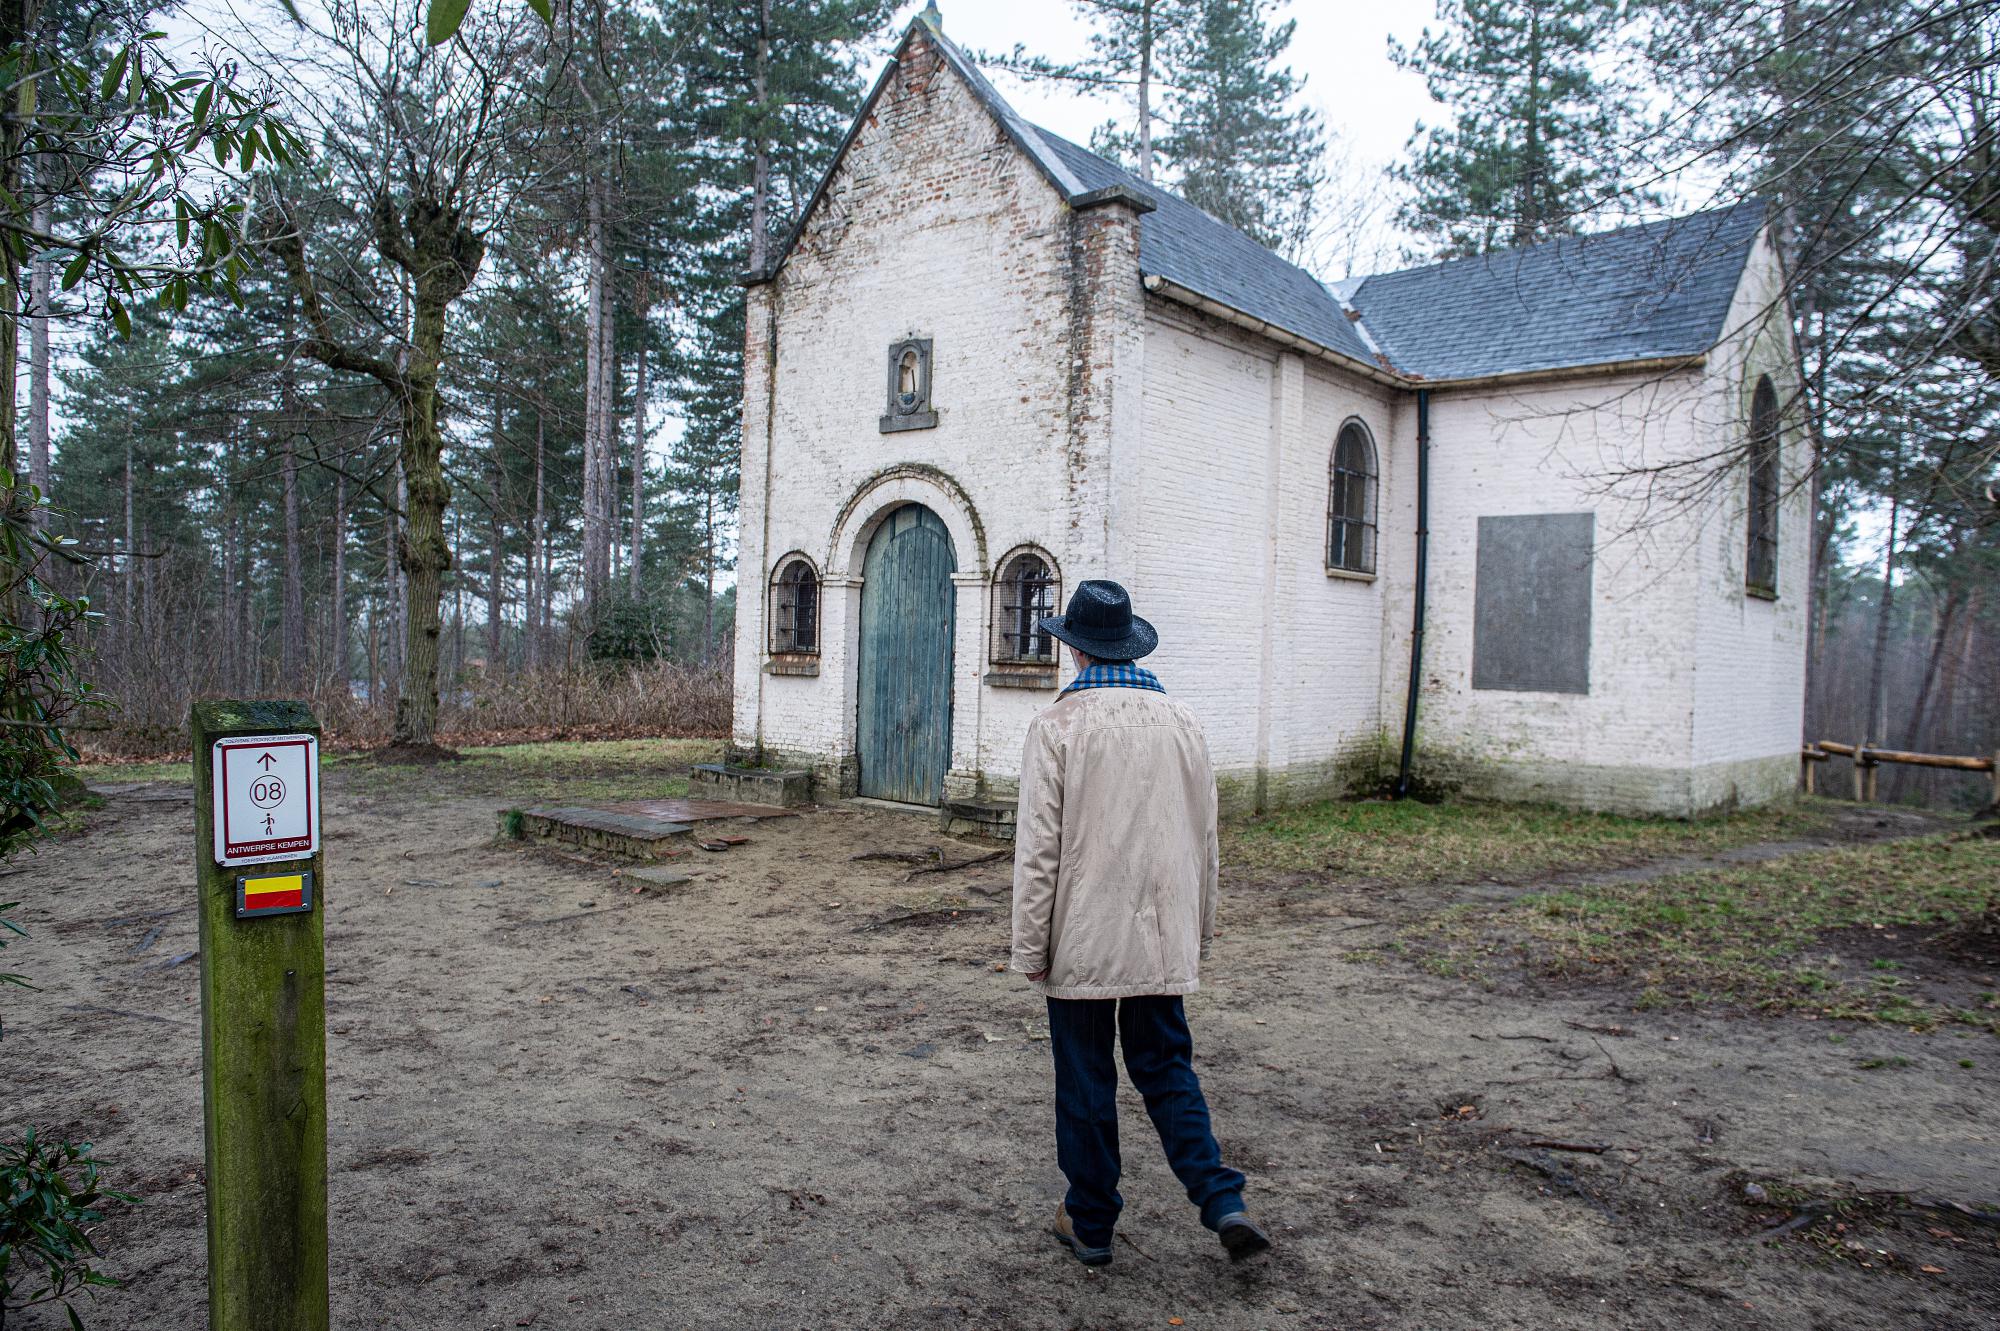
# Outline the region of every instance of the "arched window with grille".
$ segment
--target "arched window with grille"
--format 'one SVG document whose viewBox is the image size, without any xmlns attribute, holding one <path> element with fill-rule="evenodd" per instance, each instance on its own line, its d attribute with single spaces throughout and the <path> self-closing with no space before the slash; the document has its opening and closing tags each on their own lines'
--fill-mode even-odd
<svg viewBox="0 0 2000 1331">
<path fill-rule="evenodd" d="M 1777 393 L 1770 376 L 1761 376 L 1756 385 L 1752 400 L 1748 447 L 1749 492 L 1747 510 L 1746 589 L 1765 596 L 1776 596 L 1780 478 L 1781 415 Z"/>
<path fill-rule="evenodd" d="M 781 560 L 774 574 L 772 586 L 772 632 L 771 651 L 775 654 L 813 654 L 819 651 L 820 582 L 814 565 L 803 555 L 793 555 Z"/>
<path fill-rule="evenodd" d="M 1054 665 L 1056 660 L 1055 640 L 1040 627 L 1040 619 L 1057 614 L 1059 601 L 1059 580 L 1054 566 L 1047 556 L 1035 550 L 1019 550 L 1001 561 L 995 587 L 994 606 L 993 659 L 996 664 Z"/>
<path fill-rule="evenodd" d="M 1326 562 L 1329 571 L 1373 575 L 1376 563 L 1377 498 L 1378 475 L 1374 445 L 1365 426 L 1358 420 L 1348 420 L 1338 434 L 1331 461 Z"/>
</svg>

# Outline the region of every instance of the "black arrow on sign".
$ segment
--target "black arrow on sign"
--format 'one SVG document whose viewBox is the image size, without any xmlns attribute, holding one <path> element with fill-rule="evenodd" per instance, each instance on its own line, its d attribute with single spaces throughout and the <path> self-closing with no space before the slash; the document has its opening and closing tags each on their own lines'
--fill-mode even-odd
<svg viewBox="0 0 2000 1331">
<path fill-rule="evenodd" d="M 267 751 L 262 754 L 258 760 L 259 764 L 264 767 L 266 772 L 275 761 L 274 756 Z"/>
</svg>

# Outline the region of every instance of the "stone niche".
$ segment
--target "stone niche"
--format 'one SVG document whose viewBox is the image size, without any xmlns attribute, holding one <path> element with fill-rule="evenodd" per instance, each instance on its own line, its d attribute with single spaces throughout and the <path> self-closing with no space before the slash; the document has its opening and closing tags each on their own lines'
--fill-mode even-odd
<svg viewBox="0 0 2000 1331">
<path fill-rule="evenodd" d="M 888 351 L 886 411 L 879 421 L 882 433 L 935 427 L 939 419 L 932 405 L 932 340 L 928 338 L 907 338 L 891 344 Z"/>
</svg>

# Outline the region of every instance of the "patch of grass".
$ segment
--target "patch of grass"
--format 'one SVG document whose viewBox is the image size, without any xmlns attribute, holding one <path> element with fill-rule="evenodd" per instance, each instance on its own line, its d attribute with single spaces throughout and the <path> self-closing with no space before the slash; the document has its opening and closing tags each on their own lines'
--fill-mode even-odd
<svg viewBox="0 0 2000 1331">
<path fill-rule="evenodd" d="M 1345 879 L 1399 883 L 1517 881 L 1547 873 L 1635 864 L 1665 856 L 1711 852 L 1754 842 L 1807 837 L 1827 830 L 1837 804 L 1808 800 L 1699 820 L 1628 817 L 1547 806 L 1401 801 L 1330 802 L 1229 822 L 1222 830 L 1222 856 L 1228 864 L 1263 870 L 1320 872 Z"/>
<path fill-rule="evenodd" d="M 1944 835 L 1802 854 L 1738 868 L 1529 894 L 1499 907 L 1457 907 L 1403 933 L 1420 963 L 1435 971 L 1434 957 L 1466 961 L 1502 953 L 1543 975 L 1620 981 L 1640 986 L 1643 1005 L 1721 1003 L 1931 1029 L 1950 1021 L 2000 1033 L 2000 1013 L 1938 1007 L 1908 992 L 1908 980 L 1870 964 L 1850 966 L 1826 949 L 1822 936 L 1832 930 L 1958 925 L 1981 916 L 2000 896 L 2000 842 L 1985 838 Z"/>
<path fill-rule="evenodd" d="M 88 762 L 78 765 L 75 770 L 86 780 L 100 784 L 152 782 L 191 784 L 193 779 L 190 762 L 178 761 L 122 763 L 118 762 Z"/>
</svg>

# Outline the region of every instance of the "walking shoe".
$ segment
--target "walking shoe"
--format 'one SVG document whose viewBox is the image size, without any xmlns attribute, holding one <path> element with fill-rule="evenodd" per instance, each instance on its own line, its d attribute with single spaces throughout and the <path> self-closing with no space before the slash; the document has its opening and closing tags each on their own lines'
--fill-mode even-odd
<svg viewBox="0 0 2000 1331">
<path fill-rule="evenodd" d="M 1218 1238 L 1233 1262 L 1239 1262 L 1257 1254 L 1270 1250 L 1273 1245 L 1268 1235 L 1244 1212 L 1236 1212 L 1220 1218 L 1217 1225 Z"/>
<path fill-rule="evenodd" d="M 1093 1247 L 1085 1245 L 1077 1236 L 1064 1206 L 1060 1203 L 1050 1232 L 1067 1247 L 1082 1264 L 1093 1267 L 1109 1265 L 1113 1257 L 1111 1246 Z"/>
</svg>

